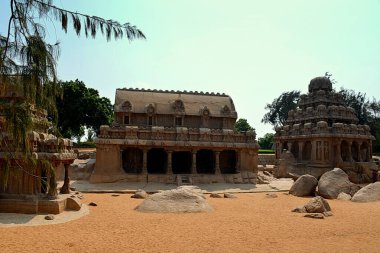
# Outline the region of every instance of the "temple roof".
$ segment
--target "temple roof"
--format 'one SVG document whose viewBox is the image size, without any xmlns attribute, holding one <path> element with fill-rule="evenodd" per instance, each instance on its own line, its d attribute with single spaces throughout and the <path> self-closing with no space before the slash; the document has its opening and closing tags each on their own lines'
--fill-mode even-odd
<svg viewBox="0 0 380 253">
<path fill-rule="evenodd" d="M 312 92 L 320 90 L 331 91 L 332 91 L 332 84 L 329 78 L 325 77 L 316 77 L 310 81 L 309 88 L 309 92 Z"/>
<path fill-rule="evenodd" d="M 214 117 L 224 117 L 237 118 L 237 114 L 231 97 L 225 94 L 196 92 L 178 91 L 147 90 L 141 89 L 127 89 L 117 89 L 115 97 L 115 112 L 149 113 L 162 114 L 182 114 L 199 116 L 201 114 Z"/>
</svg>

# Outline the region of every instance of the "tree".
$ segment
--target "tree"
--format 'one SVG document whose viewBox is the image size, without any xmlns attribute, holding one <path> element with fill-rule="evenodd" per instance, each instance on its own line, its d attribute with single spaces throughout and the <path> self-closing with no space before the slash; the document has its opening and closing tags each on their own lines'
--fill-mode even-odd
<svg viewBox="0 0 380 253">
<path fill-rule="evenodd" d="M 58 121 L 58 128 L 64 137 L 70 138 L 74 137 L 83 136 L 84 132 L 84 127 L 93 129 L 97 133 L 101 125 L 109 124 L 112 122 L 113 112 L 113 108 L 109 99 L 104 97 L 100 97 L 98 91 L 91 88 L 87 88 L 83 82 L 78 80 L 59 83 L 63 93 L 63 97 L 57 97 Z"/>
<path fill-rule="evenodd" d="M 267 133 L 262 137 L 258 138 L 258 144 L 260 145 L 261 149 L 272 149 L 273 144 L 274 134 L 272 133 Z"/>
<path fill-rule="evenodd" d="M 70 21 L 75 32 L 79 36 L 83 30 L 86 37 L 90 36 L 94 38 L 99 31 L 106 36 L 108 41 L 112 38 L 117 39 L 125 37 L 129 40 L 146 38 L 144 34 L 138 29 L 128 23 L 120 24 L 119 22 L 63 9 L 53 5 L 51 0 L 9 0 L 10 17 L 8 21 L 6 35 L 0 34 L 0 83 L 13 86 L 22 92 L 24 100 L 15 100 L 7 104 L 7 101 L 0 101 L 5 115 L 5 124 L 4 129 L 10 133 L 12 137 L 11 149 L 16 150 L 23 153 L 22 159 L 25 163 L 34 159 L 28 143 L 27 135 L 33 127 L 31 105 L 34 105 L 36 109 L 48 109 L 53 119 L 57 119 L 56 115 L 56 97 L 59 91 L 57 84 L 56 61 L 59 54 L 58 42 L 50 43 L 46 42 L 45 33 L 45 25 L 53 20 L 59 21 L 62 29 L 66 32 Z M 19 170 L 24 170 L 22 165 L 18 165 Z M 53 168 L 50 164 L 45 166 L 45 168 Z M 2 184 L 7 181 L 8 172 Z M 49 183 L 55 186 L 55 179 Z M 34 174 L 35 178 L 40 177 Z M 31 161 L 31 165 L 36 164 Z"/>
<path fill-rule="evenodd" d="M 241 118 L 240 119 L 236 121 L 235 125 L 235 129 L 239 132 L 243 132 L 250 131 L 254 130 L 247 121 L 247 119 Z"/>
<path fill-rule="evenodd" d="M 289 91 L 291 92 L 286 92 L 282 93 L 279 97 L 273 100 L 271 104 L 267 104 L 265 108 L 267 110 L 269 110 L 269 112 L 265 114 L 262 120 L 263 123 L 269 123 L 273 125 L 274 126 L 281 126 L 285 124 L 288 116 L 288 112 L 293 109 L 297 108 L 297 103 L 300 97 L 300 91 Z"/>
</svg>

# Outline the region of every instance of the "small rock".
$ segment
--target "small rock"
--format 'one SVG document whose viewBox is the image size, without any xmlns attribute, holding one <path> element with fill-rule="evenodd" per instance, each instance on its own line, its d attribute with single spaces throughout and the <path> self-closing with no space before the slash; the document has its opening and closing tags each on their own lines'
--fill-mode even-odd
<svg viewBox="0 0 380 253">
<path fill-rule="evenodd" d="M 53 215 L 46 215 L 45 218 L 45 220 L 54 220 L 55 216 Z"/>
<path fill-rule="evenodd" d="M 322 213 L 327 211 L 331 211 L 331 209 L 327 201 L 323 198 L 319 196 L 311 199 L 305 206 L 306 211 L 309 213 Z"/>
<path fill-rule="evenodd" d="M 266 198 L 277 198 L 278 197 L 276 193 L 267 193 L 266 196 Z"/>
<path fill-rule="evenodd" d="M 292 212 L 303 213 L 307 213 L 306 208 L 304 206 L 301 206 L 297 207 L 291 210 Z"/>
<path fill-rule="evenodd" d="M 324 219 L 325 216 L 323 214 L 319 213 L 308 213 L 304 215 L 304 217 L 318 219 Z"/>
<path fill-rule="evenodd" d="M 80 192 L 76 191 L 78 192 L 75 192 L 76 195 L 80 194 Z"/>
<path fill-rule="evenodd" d="M 135 193 L 135 194 L 132 195 L 131 198 L 141 199 L 145 199 L 149 196 L 148 193 L 147 193 L 143 190 L 142 189 L 138 189 Z"/>
<path fill-rule="evenodd" d="M 74 187 L 70 187 L 71 192 L 72 191 L 76 191 L 76 188 Z"/>
<path fill-rule="evenodd" d="M 118 194 L 113 194 L 110 196 L 115 197 L 121 196 Z"/>
<path fill-rule="evenodd" d="M 91 202 L 87 205 L 92 206 L 97 206 L 97 204 L 93 202 Z"/>
<path fill-rule="evenodd" d="M 82 205 L 79 199 L 74 196 L 73 197 L 67 198 L 66 201 L 66 208 L 70 210 L 78 211 L 80 210 Z"/>
<path fill-rule="evenodd" d="M 210 196 L 210 198 L 222 198 L 222 196 L 216 193 L 211 193 Z"/>
<path fill-rule="evenodd" d="M 224 193 L 224 198 L 237 198 L 234 194 L 230 193 Z"/>
<path fill-rule="evenodd" d="M 333 213 L 331 211 L 327 211 L 322 214 L 326 217 L 334 216 L 333 215 Z"/>
<path fill-rule="evenodd" d="M 342 200 L 347 201 L 351 200 L 351 195 L 350 195 L 346 193 L 343 192 L 339 193 L 339 194 L 337 198 L 338 200 Z"/>
</svg>

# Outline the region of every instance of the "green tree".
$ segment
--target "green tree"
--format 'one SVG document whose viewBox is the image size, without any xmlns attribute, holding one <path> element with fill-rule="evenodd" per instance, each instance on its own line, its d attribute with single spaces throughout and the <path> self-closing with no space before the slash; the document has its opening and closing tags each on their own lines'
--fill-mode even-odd
<svg viewBox="0 0 380 253">
<path fill-rule="evenodd" d="M 258 138 L 258 144 L 260 145 L 261 149 L 272 149 L 273 144 L 274 140 L 274 133 L 267 133 L 262 137 Z"/>
<path fill-rule="evenodd" d="M 24 100 L 13 100 L 10 104 L 5 101 L 0 101 L 6 119 L 4 127 L 12 136 L 11 150 L 16 150 L 24 154 L 21 163 L 27 163 L 34 159 L 30 148 L 28 145 L 27 134 L 33 128 L 31 104 L 37 109 L 48 109 L 54 120 L 58 118 L 53 115 L 57 112 L 55 100 L 58 93 L 57 82 L 56 63 L 59 53 L 58 42 L 46 42 L 45 31 L 46 23 L 56 20 L 67 33 L 68 24 L 72 24 L 74 30 L 78 36 L 84 31 L 85 36 L 95 38 L 99 31 L 106 36 L 107 41 L 112 38 L 117 39 L 125 37 L 129 40 L 145 38 L 144 34 L 138 29 L 128 23 L 120 24 L 119 22 L 63 9 L 53 5 L 51 0 L 9 0 L 9 19 L 7 25 L 7 30 L 5 34 L 0 34 L 0 84 L 12 86 L 12 89 L 21 91 L 24 96 Z M 3 177 L 3 185 L 5 186 L 10 173 Z M 17 163 L 20 170 L 24 170 L 22 164 Z M 55 185 L 55 180 L 50 180 L 51 186 Z M 53 168 L 49 165 L 44 165 L 45 168 Z M 30 162 L 31 166 L 36 162 Z"/>
<path fill-rule="evenodd" d="M 57 97 L 58 121 L 58 128 L 64 137 L 70 138 L 75 137 L 82 137 L 84 134 L 84 127 L 94 130 L 97 134 L 101 125 L 109 124 L 112 122 L 113 108 L 109 99 L 104 97 L 100 97 L 98 91 L 91 88 L 87 88 L 83 82 L 78 80 L 59 83 L 63 93 L 63 97 Z"/>
<path fill-rule="evenodd" d="M 291 92 L 286 92 L 282 93 L 279 97 L 273 100 L 272 103 L 266 105 L 265 109 L 270 111 L 264 115 L 264 116 L 262 120 L 263 123 L 269 123 L 273 125 L 274 126 L 281 126 L 285 124 L 288 116 L 288 112 L 293 109 L 297 108 L 297 103 L 300 97 L 300 91 L 289 91 Z"/>
<path fill-rule="evenodd" d="M 235 129 L 239 132 L 243 132 L 250 131 L 254 130 L 250 125 L 247 120 L 248 119 L 241 118 L 237 120 L 235 124 Z"/>
</svg>

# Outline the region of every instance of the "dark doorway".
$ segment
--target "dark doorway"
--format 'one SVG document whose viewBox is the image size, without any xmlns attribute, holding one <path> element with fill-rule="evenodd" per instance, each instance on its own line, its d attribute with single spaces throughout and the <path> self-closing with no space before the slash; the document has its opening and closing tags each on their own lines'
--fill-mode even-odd
<svg viewBox="0 0 380 253">
<path fill-rule="evenodd" d="M 160 148 L 153 148 L 148 151 L 147 158 L 147 167 L 148 173 L 153 174 L 164 174 L 166 173 L 167 159 L 167 155 L 164 149 Z"/>
<path fill-rule="evenodd" d="M 357 142 L 353 142 L 351 148 L 351 153 L 352 157 L 355 162 L 359 161 L 359 146 Z"/>
<path fill-rule="evenodd" d="M 191 169 L 192 161 L 191 156 L 192 156 L 190 152 L 184 151 L 180 151 L 176 152 L 173 152 L 172 157 L 172 166 L 173 174 L 191 174 Z"/>
<path fill-rule="evenodd" d="M 303 149 L 302 156 L 303 160 L 309 161 L 310 160 L 311 160 L 312 145 L 310 141 L 306 141 Z"/>
<path fill-rule="evenodd" d="M 297 141 L 295 141 L 291 146 L 291 152 L 295 158 L 296 159 L 300 158 L 299 157 L 299 145 Z"/>
<path fill-rule="evenodd" d="M 221 173 L 226 174 L 231 174 L 236 173 L 236 160 L 237 162 L 236 156 L 236 152 L 233 150 L 227 150 L 220 152 L 219 160 L 220 162 L 220 167 Z"/>
<path fill-rule="evenodd" d="M 47 169 L 41 169 L 41 185 L 40 192 L 44 194 L 48 192 L 48 182 L 47 184 L 48 176 L 46 170 Z"/>
<path fill-rule="evenodd" d="M 369 160 L 369 150 L 367 142 L 363 142 L 363 143 L 360 148 L 360 152 L 362 161 L 364 162 L 368 162 Z"/>
<path fill-rule="evenodd" d="M 342 141 L 341 146 L 341 157 L 344 162 L 345 160 L 345 162 L 350 160 L 349 145 L 347 142 L 348 141 Z"/>
<path fill-rule="evenodd" d="M 212 150 L 201 149 L 203 150 L 199 150 L 196 155 L 196 163 L 197 173 L 202 174 L 213 174 L 215 173 L 214 164 L 215 166 L 213 152 Z"/>
<path fill-rule="evenodd" d="M 143 160 L 143 152 L 141 149 L 135 148 L 128 148 L 122 151 L 122 164 L 123 168 L 126 173 L 140 173 L 142 172 Z"/>
</svg>

